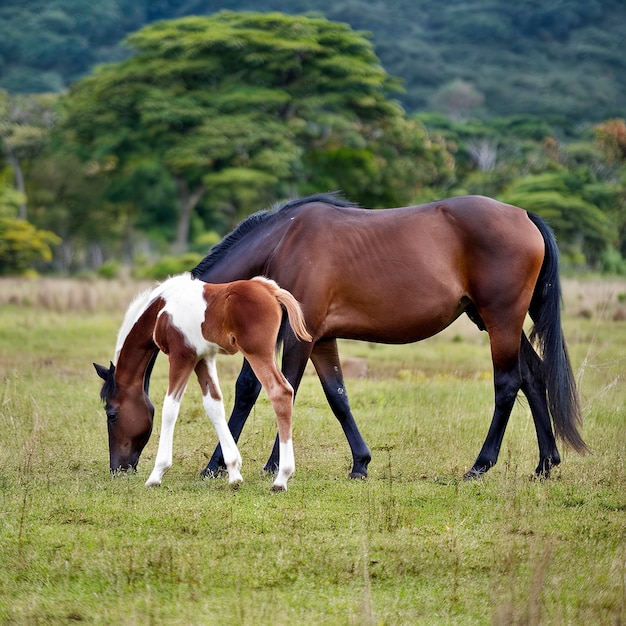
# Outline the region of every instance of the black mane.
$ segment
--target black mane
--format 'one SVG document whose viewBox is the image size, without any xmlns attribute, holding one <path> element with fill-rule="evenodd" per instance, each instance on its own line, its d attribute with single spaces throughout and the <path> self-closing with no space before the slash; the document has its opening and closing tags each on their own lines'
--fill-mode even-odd
<svg viewBox="0 0 626 626">
<path fill-rule="evenodd" d="M 212 247 L 207 256 L 199 262 L 197 266 L 190 273 L 196 278 L 200 277 L 220 259 L 227 253 L 229 249 L 250 232 L 254 230 L 260 225 L 279 217 L 283 217 L 291 211 L 309 203 L 323 203 L 338 207 L 355 207 L 355 204 L 340 197 L 338 192 L 317 194 L 302 198 L 292 200 L 278 205 L 269 210 L 261 210 L 251 215 L 240 223 L 232 232 L 224 237 L 219 243 Z"/>
</svg>

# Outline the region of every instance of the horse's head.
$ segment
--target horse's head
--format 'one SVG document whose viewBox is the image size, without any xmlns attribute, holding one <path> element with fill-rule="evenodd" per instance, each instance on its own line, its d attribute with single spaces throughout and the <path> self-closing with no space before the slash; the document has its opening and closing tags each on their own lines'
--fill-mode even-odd
<svg viewBox="0 0 626 626">
<path fill-rule="evenodd" d="M 109 439 L 110 466 L 111 472 L 120 471 L 136 470 L 139 457 L 151 434 L 154 414 L 154 407 L 150 401 L 144 387 L 126 387 L 118 385 L 115 375 L 115 367 L 112 362 L 109 368 L 94 363 L 95 370 L 104 381 L 101 391 L 101 398 L 105 404 Z"/>
</svg>

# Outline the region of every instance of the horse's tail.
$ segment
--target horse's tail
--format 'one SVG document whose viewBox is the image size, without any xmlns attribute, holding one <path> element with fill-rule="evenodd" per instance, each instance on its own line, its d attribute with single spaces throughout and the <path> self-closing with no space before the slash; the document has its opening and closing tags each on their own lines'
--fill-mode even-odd
<svg viewBox="0 0 626 626">
<path fill-rule="evenodd" d="M 307 341 L 312 341 L 312 337 L 307 330 L 302 310 L 299 303 L 293 295 L 288 291 L 279 287 L 275 294 L 276 298 L 285 309 L 292 329 L 298 338 Z"/>
<path fill-rule="evenodd" d="M 535 214 L 528 213 L 529 217 L 541 233 L 545 243 L 545 256 L 529 309 L 529 313 L 534 323 L 530 338 L 543 360 L 542 372 L 547 392 L 548 406 L 553 420 L 556 436 L 582 454 L 590 451 L 578 431 L 582 421 L 580 404 L 574 376 L 570 362 L 561 324 L 561 302 L 562 298 L 559 274 L 559 252 L 554 234 L 549 226 Z"/>
<path fill-rule="evenodd" d="M 299 303 L 293 295 L 288 291 L 278 286 L 275 281 L 261 277 L 256 277 L 252 280 L 260 280 L 267 284 L 270 288 L 272 293 L 280 304 L 283 306 L 287 313 L 287 316 L 292 329 L 298 338 L 307 341 L 312 341 L 312 337 L 307 330 L 302 310 Z M 282 328 L 280 334 L 282 336 Z"/>
</svg>

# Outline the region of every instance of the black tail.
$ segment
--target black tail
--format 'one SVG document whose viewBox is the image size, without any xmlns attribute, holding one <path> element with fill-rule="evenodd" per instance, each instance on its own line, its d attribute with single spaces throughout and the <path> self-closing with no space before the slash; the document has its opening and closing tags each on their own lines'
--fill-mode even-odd
<svg viewBox="0 0 626 626">
<path fill-rule="evenodd" d="M 545 243 L 545 257 L 529 309 L 534 325 L 530 338 L 543 360 L 543 375 L 547 393 L 548 406 L 552 417 L 556 436 L 582 454 L 590 451 L 579 433 L 582 422 L 580 403 L 574 377 L 561 327 L 561 289 L 559 275 L 559 253 L 555 237 L 549 226 L 535 214 L 528 213 L 529 217 L 543 236 Z"/>
</svg>

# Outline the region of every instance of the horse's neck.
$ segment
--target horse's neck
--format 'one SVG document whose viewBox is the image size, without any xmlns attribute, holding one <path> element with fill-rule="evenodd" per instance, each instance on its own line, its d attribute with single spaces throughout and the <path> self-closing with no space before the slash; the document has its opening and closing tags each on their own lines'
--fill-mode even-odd
<svg viewBox="0 0 626 626">
<path fill-rule="evenodd" d="M 154 341 L 153 333 L 158 313 L 163 308 L 163 300 L 157 299 L 149 305 L 146 309 L 138 318 L 127 334 L 120 349 L 117 359 L 116 368 L 116 377 L 118 384 L 127 386 L 140 385 L 146 387 L 151 370 L 158 348 Z"/>
</svg>

